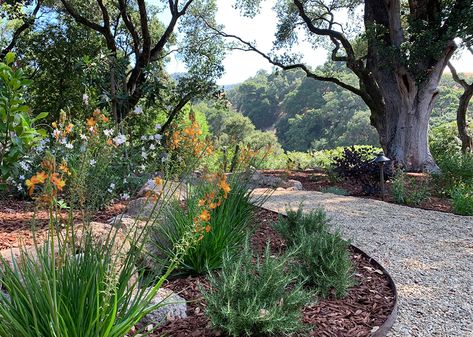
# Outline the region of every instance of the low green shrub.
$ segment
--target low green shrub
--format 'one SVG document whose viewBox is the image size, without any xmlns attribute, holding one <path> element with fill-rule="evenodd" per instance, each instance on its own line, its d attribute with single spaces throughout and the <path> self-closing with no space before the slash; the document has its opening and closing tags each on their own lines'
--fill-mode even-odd
<svg viewBox="0 0 473 337">
<path fill-rule="evenodd" d="M 453 189 L 462 184 L 470 185 L 473 184 L 473 154 L 467 154 L 463 155 L 459 153 L 454 154 L 446 154 L 440 157 L 436 160 L 441 171 L 439 174 L 433 176 L 435 186 L 436 186 L 440 194 L 450 196 Z"/>
<path fill-rule="evenodd" d="M 207 314 L 215 328 L 220 329 L 230 336 L 238 337 L 243 336 L 287 336 L 305 329 L 302 320 L 302 308 L 310 300 L 311 296 L 307 291 L 303 290 L 302 283 L 298 281 L 296 276 L 287 270 L 292 258 L 290 255 L 279 257 L 273 257 L 267 244 L 264 254 L 253 261 L 253 254 L 247 242 L 237 256 L 227 252 L 223 257 L 222 268 L 217 274 L 210 275 L 210 289 L 203 292 L 207 305 Z"/>
<path fill-rule="evenodd" d="M 417 184 L 414 178 L 410 177 L 410 179 L 401 169 L 393 176 L 390 192 L 396 203 L 401 204 L 412 206 L 418 206 L 425 200 L 429 197 L 428 184 L 424 182 Z"/>
<path fill-rule="evenodd" d="M 288 209 L 286 217 L 280 217 L 278 222 L 274 224 L 275 229 L 280 233 L 289 246 L 297 246 L 303 236 L 313 234 L 315 235 L 328 230 L 329 226 L 328 220 L 325 212 L 321 209 L 314 210 L 306 214 L 303 213 L 302 207 L 299 207 L 297 211 L 289 210 Z"/>
<path fill-rule="evenodd" d="M 353 267 L 348 250 L 349 245 L 338 232 L 333 234 L 328 231 L 330 227 L 324 211 L 319 209 L 305 215 L 300 207 L 297 211 L 288 211 L 286 218 L 281 217 L 276 225 L 276 229 L 283 236 L 287 243 L 289 248 L 294 250 L 294 254 L 297 260 L 294 266 L 306 283 L 312 286 L 317 294 L 323 297 L 327 297 L 333 292 L 336 297 L 342 297 L 346 295 L 348 288 L 355 284 L 353 276 Z"/>
<path fill-rule="evenodd" d="M 222 264 L 222 255 L 227 249 L 231 254 L 236 252 L 243 242 L 252 219 L 254 206 L 250 200 L 250 192 L 247 178 L 240 175 L 232 175 L 229 179 L 228 183 L 231 189 L 225 199 L 221 191 L 215 191 L 215 182 L 204 182 L 197 184 L 189 191 L 185 207 L 177 201 L 165 210 L 163 219 L 155 224 L 150 232 L 150 250 L 161 253 L 153 255 L 157 269 L 167 264 L 172 257 L 174 253 L 172 248 L 190 228 L 198 227 L 206 233 L 196 246 L 185 255 L 181 264 L 178 269 L 180 273 L 202 274 L 210 270 L 221 268 Z"/>
<path fill-rule="evenodd" d="M 306 283 L 314 288 L 316 293 L 323 297 L 327 297 L 333 293 L 338 298 L 344 297 L 350 287 L 356 284 L 353 277 L 353 268 L 348 249 L 349 245 L 347 241 L 343 240 L 339 233 L 334 234 L 324 231 L 317 234 L 308 235 L 300 237 L 300 247 L 295 248 L 299 263 L 295 265 L 303 278 L 306 278 Z"/>
<path fill-rule="evenodd" d="M 430 150 L 434 158 L 438 159 L 446 155 L 452 155 L 457 154 L 461 152 L 461 141 L 458 136 L 457 124 L 455 120 L 450 122 L 444 123 L 430 129 L 429 136 L 429 144 Z"/>
<path fill-rule="evenodd" d="M 299 152 L 293 151 L 295 152 L 288 152 L 287 155 L 287 169 L 292 170 L 303 170 L 313 168 L 315 167 L 315 162 L 314 157 L 311 153 L 303 152 Z"/>
<path fill-rule="evenodd" d="M 458 187 L 454 188 L 452 193 L 453 207 L 454 212 L 461 215 L 473 216 L 473 185 L 459 185 Z"/>
</svg>

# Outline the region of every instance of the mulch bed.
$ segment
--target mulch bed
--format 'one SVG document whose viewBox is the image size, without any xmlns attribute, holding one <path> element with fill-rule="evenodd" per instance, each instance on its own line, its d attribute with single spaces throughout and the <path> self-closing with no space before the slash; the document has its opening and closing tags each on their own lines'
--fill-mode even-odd
<svg viewBox="0 0 473 337">
<path fill-rule="evenodd" d="M 393 309 L 394 303 L 394 294 L 385 275 L 374 267 L 368 259 L 351 250 L 351 257 L 356 269 L 355 276 L 358 284 L 350 289 L 348 294 L 345 298 L 336 300 L 333 296 L 327 299 L 320 299 L 315 303 L 304 308 L 304 316 L 303 321 L 313 327 L 311 331 L 297 337 L 310 336 L 339 336 L 356 337 L 367 336 L 384 322 Z M 156 337 L 163 335 L 170 337 L 190 337 L 207 336 L 212 337 L 225 336 L 223 332 L 212 328 L 209 320 L 205 315 L 206 303 L 201 297 L 200 287 L 208 288 L 208 282 L 203 276 L 177 279 L 168 281 L 165 287 L 174 291 L 188 301 L 188 318 L 172 321 L 162 326 L 150 336 Z M 277 213 L 261 210 L 257 214 L 257 229 L 251 240 L 253 248 L 256 252 L 262 252 L 268 239 L 273 254 L 278 254 L 284 251 L 285 247 L 284 241 L 270 225 L 277 220 Z"/>
<path fill-rule="evenodd" d="M 302 183 L 304 190 L 324 192 L 327 188 L 334 187 L 340 188 L 347 191 L 349 196 L 353 196 L 378 200 L 382 200 L 380 195 L 364 195 L 360 186 L 348 181 L 335 182 L 330 180 L 325 171 L 321 170 L 290 171 L 282 170 L 265 170 L 261 172 L 266 175 L 271 175 L 281 177 L 285 179 L 292 179 L 300 181 Z M 435 186 L 431 186 L 431 196 L 427 198 L 418 206 L 410 206 L 429 210 L 433 210 L 443 212 L 453 213 L 452 204 L 450 200 L 443 198 L 435 197 Z M 420 173 L 408 173 L 408 176 L 412 177 L 418 183 L 424 182 L 428 179 L 428 175 Z M 388 180 L 386 184 L 385 202 L 396 203 L 389 193 L 391 184 Z"/>
<path fill-rule="evenodd" d="M 0 201 L 0 250 L 8 248 L 17 247 L 21 244 L 30 245 L 33 243 L 33 236 L 31 232 L 33 222 L 40 237 L 42 232 L 44 232 L 48 224 L 49 216 L 47 210 L 35 209 L 35 205 L 33 201 L 20 200 L 9 198 Z M 126 202 L 118 202 L 94 214 L 91 221 L 104 222 L 117 215 L 123 213 L 126 207 Z M 74 223 L 81 222 L 83 215 L 77 212 L 74 215 Z M 65 220 L 68 217 L 67 212 L 63 212 L 62 216 Z"/>
</svg>

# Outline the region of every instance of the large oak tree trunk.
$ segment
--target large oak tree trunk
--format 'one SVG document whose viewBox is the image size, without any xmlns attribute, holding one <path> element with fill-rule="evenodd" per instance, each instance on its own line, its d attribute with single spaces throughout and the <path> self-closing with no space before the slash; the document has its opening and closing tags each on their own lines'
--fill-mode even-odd
<svg viewBox="0 0 473 337">
<path fill-rule="evenodd" d="M 438 92 L 438 87 L 442 73 L 455 48 L 452 43 L 452 47 L 445 51 L 444 55 L 430 71 L 428 75 L 419 84 L 403 65 L 388 67 L 373 65 L 373 73 L 376 78 L 383 101 L 383 110 L 373 112 L 376 118 L 372 118 L 372 122 L 379 134 L 381 144 L 386 154 L 399 165 L 411 171 L 437 172 L 438 168 L 430 152 L 428 139 L 429 121 Z"/>
<path fill-rule="evenodd" d="M 365 0 L 365 27 L 377 37 L 368 40 L 368 54 L 366 67 L 372 73 L 379 92 L 377 108 L 367 100 L 371 111 L 371 123 L 378 131 L 381 144 L 388 157 L 394 160 L 399 165 L 410 171 L 420 171 L 435 172 L 439 170 L 430 152 L 428 140 L 429 121 L 435 100 L 438 94 L 438 85 L 443 72 L 456 47 L 453 39 L 446 39 L 442 50 L 435 54 L 425 53 L 424 57 L 420 57 L 415 64 L 405 65 L 406 59 L 399 53 L 392 52 L 403 48 L 404 34 L 400 19 L 401 5 L 401 0 Z M 434 22 L 439 9 L 432 4 L 439 4 L 434 0 L 431 5 L 424 2 L 409 2 L 412 19 L 419 21 L 430 21 Z"/>
<path fill-rule="evenodd" d="M 381 143 L 388 157 L 392 159 L 398 164 L 406 168 L 411 171 L 427 171 L 431 172 L 439 170 L 429 150 L 428 135 L 429 121 L 437 91 L 436 87 L 433 83 L 417 88 L 413 82 L 409 93 L 396 96 L 391 94 L 385 107 L 385 118 L 384 120 L 387 126 L 383 127 L 385 134 L 380 133 Z"/>
</svg>

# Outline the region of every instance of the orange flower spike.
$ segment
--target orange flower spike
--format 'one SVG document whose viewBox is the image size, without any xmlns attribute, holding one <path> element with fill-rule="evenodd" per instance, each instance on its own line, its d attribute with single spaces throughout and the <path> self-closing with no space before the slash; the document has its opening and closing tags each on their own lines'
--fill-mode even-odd
<svg viewBox="0 0 473 337">
<path fill-rule="evenodd" d="M 60 171 L 61 171 L 66 174 L 70 176 L 71 174 L 71 172 L 69 168 L 68 167 L 66 162 L 63 162 L 59 167 Z"/>
<path fill-rule="evenodd" d="M 113 143 L 112 139 L 107 139 L 106 144 L 109 145 L 113 145 Z"/>
<path fill-rule="evenodd" d="M 218 207 L 217 203 L 212 202 L 209 204 L 209 208 L 211 209 L 214 209 Z"/>
<path fill-rule="evenodd" d="M 201 216 L 199 216 L 202 221 L 209 221 L 211 217 L 209 211 L 205 209 L 204 209 L 200 215 Z"/>
<path fill-rule="evenodd" d="M 163 179 L 159 177 L 156 177 L 154 180 L 155 184 L 158 186 L 163 184 Z"/>
<path fill-rule="evenodd" d="M 208 225 L 205 227 L 205 230 L 208 234 L 211 230 L 211 227 L 212 226 Z"/>
<path fill-rule="evenodd" d="M 35 188 L 35 184 L 33 180 L 33 177 L 31 180 L 29 179 L 26 180 L 25 184 L 28 188 L 28 195 L 31 197 L 33 193 Z"/>
<path fill-rule="evenodd" d="M 230 185 L 227 183 L 226 178 L 222 178 L 224 179 L 221 179 L 219 185 L 222 190 L 223 190 L 224 194 L 224 195 L 225 200 L 228 196 L 228 194 L 231 190 Z"/>
<path fill-rule="evenodd" d="M 92 117 L 91 117 L 87 119 L 86 122 L 86 123 L 89 128 L 93 128 L 96 125 L 97 121 Z"/>
<path fill-rule="evenodd" d="M 74 126 L 72 123 L 70 123 L 66 126 L 65 131 L 66 135 L 67 134 L 71 132 Z"/>
<path fill-rule="evenodd" d="M 205 205 L 206 201 L 204 199 L 200 199 L 198 202 L 198 205 L 201 207 Z"/>
<path fill-rule="evenodd" d="M 51 181 L 56 187 L 59 191 L 63 191 L 62 190 L 65 185 L 65 181 L 60 178 L 58 173 L 54 173 L 51 177 Z"/>
<path fill-rule="evenodd" d="M 32 181 L 37 184 L 42 184 L 46 181 L 47 177 L 47 175 L 46 173 L 42 171 L 43 172 L 37 173 L 33 178 L 32 176 Z"/>
<path fill-rule="evenodd" d="M 109 118 L 106 116 L 102 114 L 101 116 L 100 116 L 102 121 L 105 123 L 109 122 Z"/>
</svg>

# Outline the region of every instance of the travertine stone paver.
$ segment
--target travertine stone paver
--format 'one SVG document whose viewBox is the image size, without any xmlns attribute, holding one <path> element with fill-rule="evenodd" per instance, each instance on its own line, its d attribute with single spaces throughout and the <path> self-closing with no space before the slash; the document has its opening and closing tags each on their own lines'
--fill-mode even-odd
<svg viewBox="0 0 473 337">
<path fill-rule="evenodd" d="M 311 191 L 282 191 L 276 190 L 262 207 L 283 213 L 288 207 L 296 210 L 302 201 L 305 211 L 323 206 L 336 227 L 357 246 L 378 260 L 389 272 L 397 285 L 399 296 L 399 305 L 398 320 L 389 336 L 418 336 L 473 337 L 473 217 L 459 216 L 451 214 L 412 208 L 369 199 L 350 197 Z M 255 190 L 255 194 L 262 194 L 265 190 Z"/>
</svg>

